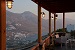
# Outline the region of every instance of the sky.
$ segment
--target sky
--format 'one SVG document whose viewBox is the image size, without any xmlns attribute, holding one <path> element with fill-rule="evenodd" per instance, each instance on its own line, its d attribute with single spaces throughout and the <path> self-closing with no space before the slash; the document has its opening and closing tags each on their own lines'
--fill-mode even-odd
<svg viewBox="0 0 75 50">
<path fill-rule="evenodd" d="M 14 0 L 12 9 L 8 9 L 6 6 L 6 10 L 16 13 L 22 13 L 26 11 L 29 11 L 35 14 L 36 16 L 38 12 L 38 11 L 37 7 L 38 9 L 37 3 L 36 5 L 33 1 L 29 0 Z M 75 13 L 66 13 L 66 18 L 69 18 L 75 20 Z M 44 19 L 48 19 L 49 14 L 47 13 L 50 13 L 46 10 L 42 8 L 42 12 L 45 12 L 46 16 Z M 62 13 L 59 13 L 58 15 L 58 19 L 61 19 L 62 17 Z M 53 14 L 52 15 L 53 17 Z"/>
</svg>

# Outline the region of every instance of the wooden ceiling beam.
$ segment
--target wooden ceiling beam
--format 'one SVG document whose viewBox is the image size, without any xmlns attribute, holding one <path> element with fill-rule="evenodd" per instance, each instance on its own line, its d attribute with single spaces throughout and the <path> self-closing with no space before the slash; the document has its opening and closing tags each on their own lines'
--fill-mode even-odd
<svg viewBox="0 0 75 50">
<path fill-rule="evenodd" d="M 75 12 L 75 4 L 74 0 L 39 0 L 39 5 L 45 9 L 51 12 L 61 13 L 64 12 Z M 38 0 L 31 0 L 34 2 L 37 4 L 38 4 Z"/>
</svg>

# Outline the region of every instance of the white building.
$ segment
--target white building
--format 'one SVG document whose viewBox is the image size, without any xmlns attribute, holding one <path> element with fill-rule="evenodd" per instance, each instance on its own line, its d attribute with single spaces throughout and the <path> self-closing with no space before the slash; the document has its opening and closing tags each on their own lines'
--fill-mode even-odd
<svg viewBox="0 0 75 50">
<path fill-rule="evenodd" d="M 74 30 L 74 25 L 70 24 L 68 26 L 67 24 L 67 28 L 66 26 L 68 32 L 71 32 L 71 30 Z"/>
</svg>

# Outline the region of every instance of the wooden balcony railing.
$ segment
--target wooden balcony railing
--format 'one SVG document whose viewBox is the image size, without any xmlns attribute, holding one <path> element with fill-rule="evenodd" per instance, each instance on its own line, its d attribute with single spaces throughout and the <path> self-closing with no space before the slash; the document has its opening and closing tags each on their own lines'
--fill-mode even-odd
<svg viewBox="0 0 75 50">
<path fill-rule="evenodd" d="M 44 40 L 43 41 L 42 50 L 46 49 L 44 48 L 50 45 L 50 36 L 49 36 Z M 39 44 L 38 44 L 31 49 L 32 50 L 39 50 Z"/>
</svg>

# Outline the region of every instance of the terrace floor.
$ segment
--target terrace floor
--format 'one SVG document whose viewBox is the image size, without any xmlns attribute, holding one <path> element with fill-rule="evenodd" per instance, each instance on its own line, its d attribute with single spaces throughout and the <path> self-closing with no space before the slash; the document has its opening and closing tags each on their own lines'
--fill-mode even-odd
<svg viewBox="0 0 75 50">
<path fill-rule="evenodd" d="M 72 45 L 72 49 L 70 46 L 67 46 L 67 49 L 65 45 L 61 46 L 63 47 L 59 46 L 55 46 L 51 48 L 51 47 L 44 49 L 47 50 L 75 50 L 75 44 L 73 47 Z"/>
<path fill-rule="evenodd" d="M 64 45 L 61 49 L 61 47 L 55 47 L 55 49 L 54 50 L 75 50 L 75 47 L 70 48 L 72 47 L 67 47 L 67 49 L 66 48 Z"/>
</svg>

